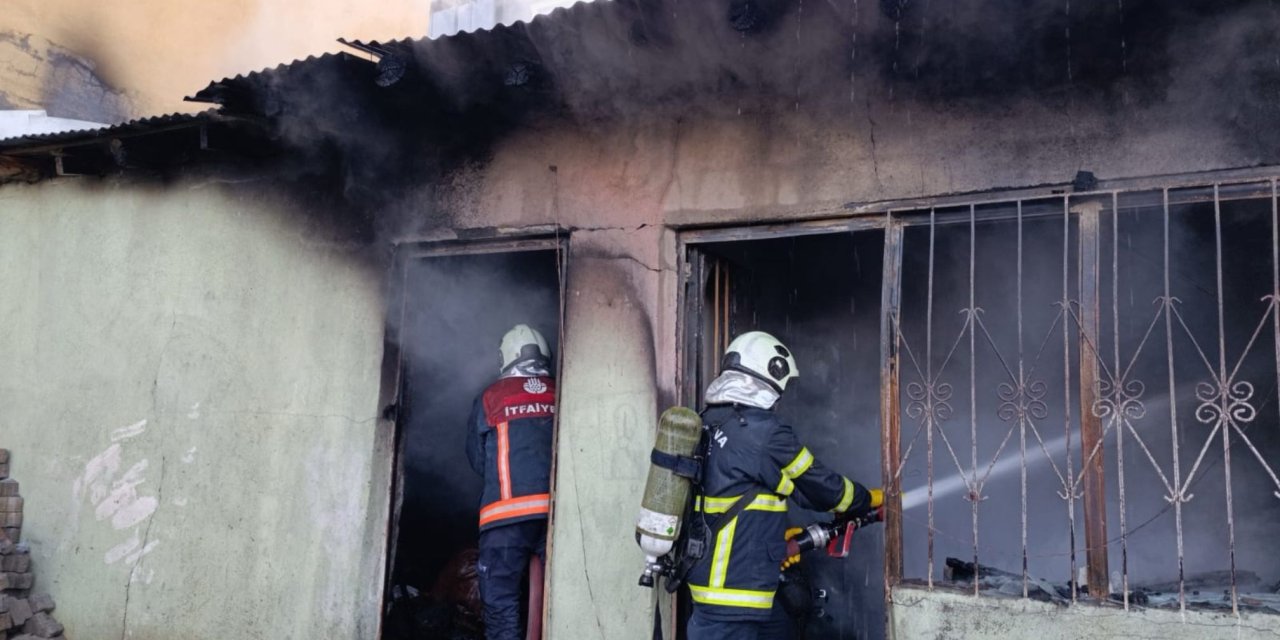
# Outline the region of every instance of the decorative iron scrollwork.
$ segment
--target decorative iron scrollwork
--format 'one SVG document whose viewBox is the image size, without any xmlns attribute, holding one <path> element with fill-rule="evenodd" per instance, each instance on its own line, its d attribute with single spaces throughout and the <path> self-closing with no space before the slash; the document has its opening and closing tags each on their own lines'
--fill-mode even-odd
<svg viewBox="0 0 1280 640">
<path fill-rule="evenodd" d="M 1100 418 L 1111 418 L 1115 416 L 1131 421 L 1142 419 L 1146 414 L 1145 404 L 1141 399 L 1145 392 L 1145 385 L 1139 380 L 1122 380 L 1118 385 L 1109 380 L 1104 379 L 1098 381 L 1096 385 L 1096 399 L 1091 408 L 1093 416 Z"/>
<path fill-rule="evenodd" d="M 935 425 L 948 420 L 954 413 L 953 409 L 949 402 L 953 394 L 953 386 L 949 383 L 928 383 L 912 382 L 907 384 L 906 391 L 910 401 L 906 409 L 906 414 L 914 420 L 926 420 Z"/>
<path fill-rule="evenodd" d="M 1047 384 L 1041 380 L 1036 380 L 1028 383 L 1024 380 L 1016 385 L 1010 382 L 1000 383 L 997 387 L 997 393 L 1002 402 L 996 412 L 998 417 L 1004 421 L 1009 422 L 1016 420 L 1025 421 L 1029 418 L 1037 420 L 1044 420 L 1048 414 L 1048 408 L 1043 399 L 1047 392 Z"/>
<path fill-rule="evenodd" d="M 1200 403 L 1195 412 L 1195 416 L 1198 421 L 1205 424 L 1217 424 L 1228 421 L 1238 424 L 1248 423 L 1256 418 L 1257 410 L 1249 401 L 1254 393 L 1253 385 L 1245 380 L 1233 383 L 1226 383 L 1215 386 L 1207 382 L 1199 382 L 1196 387 L 1196 396 Z"/>
</svg>

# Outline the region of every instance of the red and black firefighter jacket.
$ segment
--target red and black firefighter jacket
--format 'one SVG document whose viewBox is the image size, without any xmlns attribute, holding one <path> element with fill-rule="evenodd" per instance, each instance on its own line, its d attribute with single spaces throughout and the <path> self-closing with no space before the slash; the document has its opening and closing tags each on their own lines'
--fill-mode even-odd
<svg viewBox="0 0 1280 640">
<path fill-rule="evenodd" d="M 687 578 L 692 598 L 709 618 L 741 621 L 769 619 L 782 563 L 786 555 L 785 527 L 788 498 L 809 510 L 861 514 L 870 509 L 870 494 L 866 488 L 826 468 L 799 442 L 791 427 L 781 423 L 772 411 L 743 406 L 713 405 L 702 415 L 710 437 L 708 458 L 703 473 L 703 495 L 696 499 L 695 508 L 704 513 L 712 530 L 720 524 L 715 514 L 725 514 L 738 499 L 760 492 L 739 514 L 721 528 Z"/>
<path fill-rule="evenodd" d="M 547 376 L 502 378 L 487 388 L 475 402 L 468 430 L 467 452 L 470 465 L 483 479 L 479 526 L 482 531 L 498 526 L 548 517 L 550 505 L 549 493 L 555 407 L 555 381 Z"/>
</svg>

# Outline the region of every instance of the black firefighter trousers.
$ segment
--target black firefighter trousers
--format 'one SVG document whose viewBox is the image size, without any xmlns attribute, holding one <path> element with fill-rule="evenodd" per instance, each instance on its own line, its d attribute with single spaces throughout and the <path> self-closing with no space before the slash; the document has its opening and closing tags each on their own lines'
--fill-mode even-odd
<svg viewBox="0 0 1280 640">
<path fill-rule="evenodd" d="M 547 524 L 545 518 L 494 527 L 480 534 L 477 571 L 484 608 L 484 617 L 486 640 L 523 640 L 526 632 L 521 616 L 529 563 L 534 554 L 545 560 Z"/>
</svg>

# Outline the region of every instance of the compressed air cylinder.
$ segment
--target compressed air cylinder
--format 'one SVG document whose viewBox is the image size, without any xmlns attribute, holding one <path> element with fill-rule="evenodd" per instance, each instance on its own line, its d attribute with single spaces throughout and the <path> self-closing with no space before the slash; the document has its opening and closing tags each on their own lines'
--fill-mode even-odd
<svg viewBox="0 0 1280 640">
<path fill-rule="evenodd" d="M 658 465 L 651 463 L 636 528 L 640 545 L 650 563 L 669 552 L 679 534 L 681 522 L 690 491 L 690 480 Z M 701 439 L 702 419 L 697 413 L 685 407 L 672 407 L 663 413 L 659 420 L 655 448 L 658 452 L 692 458 Z"/>
</svg>

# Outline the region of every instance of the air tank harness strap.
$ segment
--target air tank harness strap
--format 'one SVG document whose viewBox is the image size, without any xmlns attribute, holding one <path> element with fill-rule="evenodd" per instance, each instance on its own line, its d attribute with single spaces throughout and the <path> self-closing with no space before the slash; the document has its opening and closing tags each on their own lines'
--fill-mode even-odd
<svg viewBox="0 0 1280 640">
<path fill-rule="evenodd" d="M 700 512 L 703 531 L 696 534 L 691 532 L 685 535 L 686 548 L 666 582 L 666 590 L 672 594 L 685 584 L 689 573 L 697 562 L 705 555 L 706 545 L 714 544 L 722 530 L 759 497 L 766 494 L 765 490 L 759 489 L 741 496 L 711 523 L 707 523 L 705 510 Z"/>
<path fill-rule="evenodd" d="M 670 470 L 677 475 L 697 482 L 701 476 L 701 462 L 696 458 L 663 452 L 655 448 L 651 452 L 651 463 L 659 467 Z"/>
</svg>

